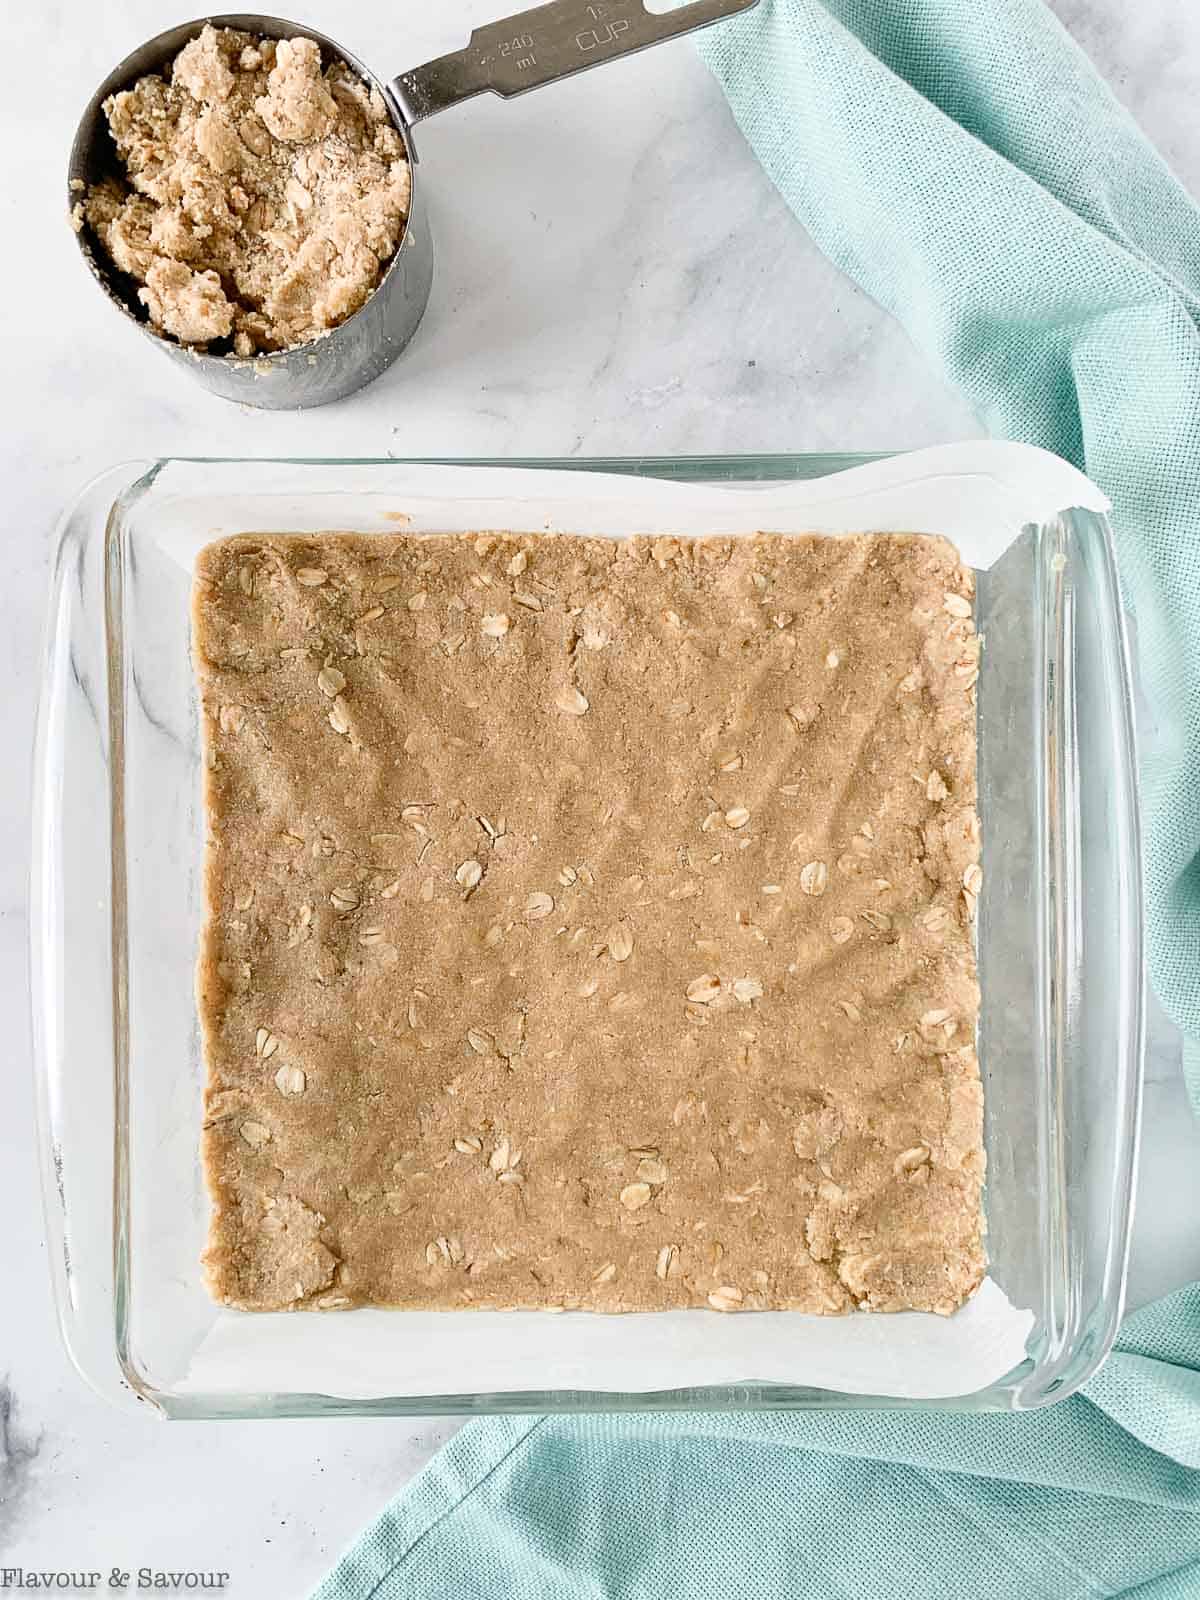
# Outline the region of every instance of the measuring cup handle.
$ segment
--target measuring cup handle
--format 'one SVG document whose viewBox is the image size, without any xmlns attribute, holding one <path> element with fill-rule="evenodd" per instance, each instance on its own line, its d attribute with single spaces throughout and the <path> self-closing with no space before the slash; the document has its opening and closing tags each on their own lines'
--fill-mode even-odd
<svg viewBox="0 0 1200 1600">
<path fill-rule="evenodd" d="M 759 0 L 693 0 L 661 14 L 648 11 L 643 0 L 552 0 L 552 2 L 475 29 L 467 47 L 405 72 L 389 86 L 409 126 L 483 91 L 494 92 L 505 99 L 751 9 Z"/>
</svg>

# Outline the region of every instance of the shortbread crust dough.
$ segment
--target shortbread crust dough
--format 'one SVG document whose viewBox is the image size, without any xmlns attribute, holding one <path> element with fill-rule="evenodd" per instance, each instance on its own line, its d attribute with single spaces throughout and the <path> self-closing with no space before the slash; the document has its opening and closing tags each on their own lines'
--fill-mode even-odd
<svg viewBox="0 0 1200 1600">
<path fill-rule="evenodd" d="M 193 631 L 206 749 L 207 917 L 197 982 L 208 1072 L 203 1147 L 214 1212 L 205 1268 L 215 1298 L 241 1308 L 580 1308 L 607 1312 L 672 1308 L 954 1311 L 983 1276 L 981 1090 L 974 1040 L 978 1001 L 971 921 L 980 884 L 971 573 L 945 540 L 914 536 L 611 539 L 489 534 L 240 536 L 211 544 L 198 559 Z"/>
</svg>

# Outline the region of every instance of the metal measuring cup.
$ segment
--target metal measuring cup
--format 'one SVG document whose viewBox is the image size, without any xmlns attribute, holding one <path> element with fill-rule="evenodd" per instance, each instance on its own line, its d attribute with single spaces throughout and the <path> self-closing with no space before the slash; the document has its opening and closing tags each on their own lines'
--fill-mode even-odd
<svg viewBox="0 0 1200 1600">
<path fill-rule="evenodd" d="M 279 18 L 242 14 L 205 17 L 161 33 L 125 58 L 96 90 L 78 126 L 70 154 L 68 208 L 105 176 L 120 174 L 116 151 L 103 117 L 103 101 L 146 75 L 161 72 L 206 23 L 275 39 L 303 36 L 318 42 L 325 68 L 339 58 L 382 95 L 405 146 L 413 179 L 410 210 L 401 242 L 372 294 L 360 309 L 327 334 L 294 349 L 244 358 L 200 352 L 158 332 L 148 321 L 133 280 L 116 270 L 86 226 L 76 235 L 86 263 L 110 301 L 168 356 L 222 398 L 265 409 L 300 409 L 343 398 L 381 375 L 411 340 L 428 302 L 433 272 L 433 244 L 417 172 L 417 155 L 412 130 L 417 122 L 486 91 L 508 98 L 750 9 L 758 0 L 693 0 L 665 13 L 651 13 L 641 0 L 554 0 L 548 4 L 475 29 L 467 47 L 405 72 L 389 82 L 379 80 L 349 52 L 320 32 Z"/>
</svg>

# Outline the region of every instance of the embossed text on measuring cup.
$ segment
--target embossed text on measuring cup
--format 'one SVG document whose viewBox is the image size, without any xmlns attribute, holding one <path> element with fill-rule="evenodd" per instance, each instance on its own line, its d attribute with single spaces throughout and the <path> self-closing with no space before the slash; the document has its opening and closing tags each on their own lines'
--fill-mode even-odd
<svg viewBox="0 0 1200 1600">
<path fill-rule="evenodd" d="M 665 12 L 649 11 L 644 0 L 553 0 L 474 30 L 467 47 L 404 73 L 393 82 L 393 93 L 409 125 L 474 95 L 490 91 L 507 98 L 752 8 L 759 0 L 690 0 Z"/>
</svg>

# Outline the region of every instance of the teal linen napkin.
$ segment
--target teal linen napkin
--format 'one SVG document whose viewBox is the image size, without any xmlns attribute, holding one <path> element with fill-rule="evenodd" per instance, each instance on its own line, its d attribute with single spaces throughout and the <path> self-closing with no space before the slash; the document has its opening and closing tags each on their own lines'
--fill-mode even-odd
<svg viewBox="0 0 1200 1600">
<path fill-rule="evenodd" d="M 1195 1600 L 1200 1593 L 1200 1286 L 1192 1286 L 1128 1319 L 1116 1351 L 1086 1391 L 1046 1410 L 1009 1416 L 901 1412 L 699 1413 L 570 1418 L 509 1418 L 469 1424 L 426 1467 L 317 1589 L 315 1600 L 675 1600 L 1076 1600 L 1127 1595 L 1142 1600 Z"/>
<path fill-rule="evenodd" d="M 1142 750 L 1151 973 L 1161 1000 L 1186 1034 L 1189 1089 L 1200 1110 L 1200 651 L 1200 214 L 1040 0 L 762 0 L 756 11 L 700 37 L 700 47 L 765 168 L 819 246 L 901 321 L 939 370 L 970 397 L 991 431 L 1053 449 L 1085 470 L 1112 498 L 1126 594 L 1136 615 L 1141 669 L 1157 724 Z M 487 1420 L 466 1426 L 361 1539 L 317 1591 L 317 1600 L 509 1600 L 709 1600 L 890 1600 L 919 1593 L 965 1600 L 1197 1599 L 1200 1595 L 1200 1284 L 1130 1317 L 1113 1356 L 1082 1393 L 1037 1414 L 981 1416 L 920 1412 L 732 1413 Z"/>
</svg>

